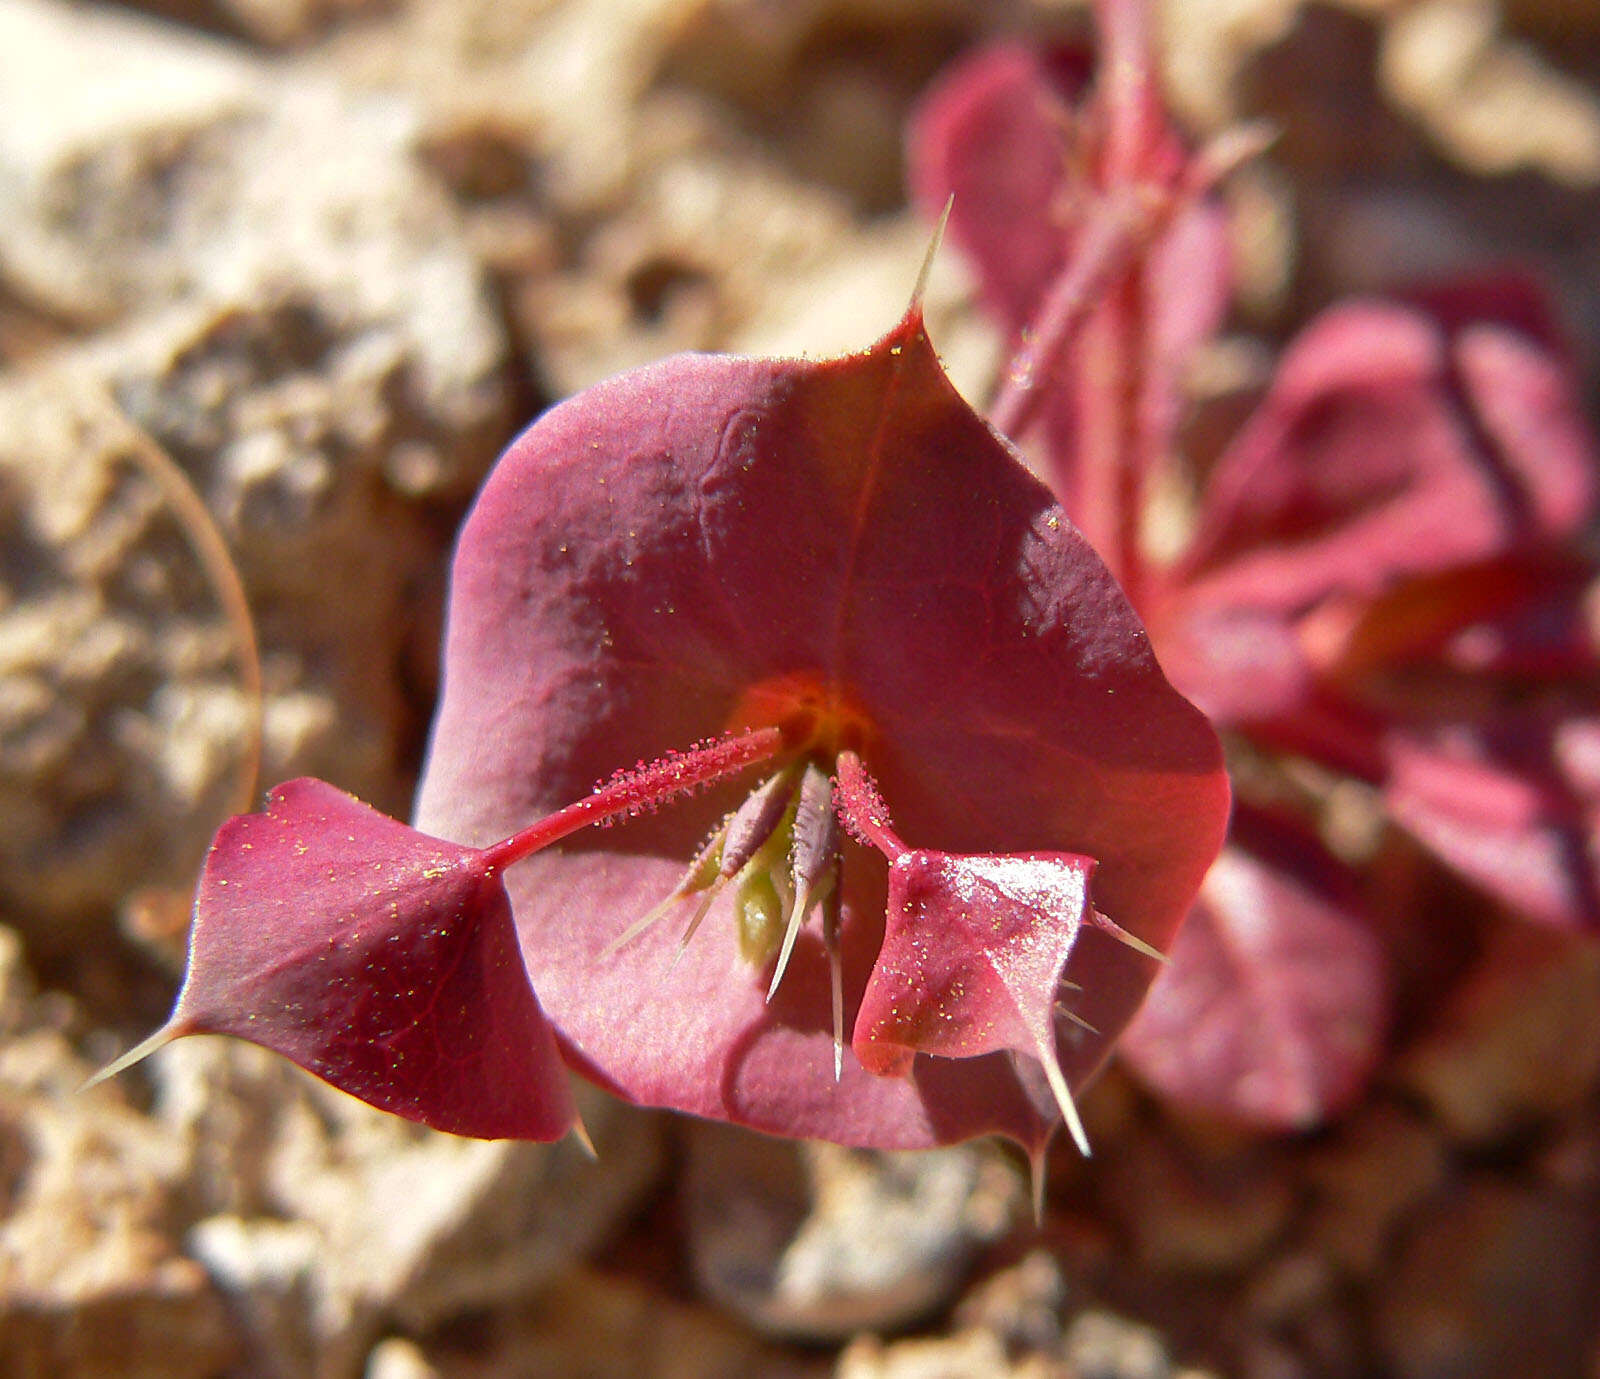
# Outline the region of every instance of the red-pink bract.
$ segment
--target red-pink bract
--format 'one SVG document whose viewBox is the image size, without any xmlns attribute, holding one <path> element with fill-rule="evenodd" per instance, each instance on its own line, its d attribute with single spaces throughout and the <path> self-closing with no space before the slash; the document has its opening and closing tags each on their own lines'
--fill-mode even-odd
<svg viewBox="0 0 1600 1379">
<path fill-rule="evenodd" d="M 1187 614 L 1225 608 L 1295 618 L 1331 598 L 1368 600 L 1389 592 L 1402 582 L 1571 538 L 1592 511 L 1596 480 L 1592 442 L 1573 403 L 1570 382 L 1558 358 L 1535 338 L 1486 317 L 1457 327 L 1414 306 L 1375 302 L 1351 302 L 1325 312 L 1287 349 L 1265 400 L 1220 461 L 1205 490 L 1197 533 L 1170 579 L 1184 587 L 1181 602 Z M 1227 678 L 1220 662 L 1206 678 L 1212 685 Z"/>
<path fill-rule="evenodd" d="M 1289 348 L 1265 400 L 1219 462 L 1203 495 L 1196 536 L 1179 563 L 1150 590 L 1146 608 L 1169 674 L 1220 722 L 1375 780 L 1383 774 L 1380 739 L 1402 706 L 1378 702 L 1394 672 L 1427 676 L 1451 654 L 1449 643 L 1482 628 L 1478 642 L 1523 638 L 1549 616 L 1522 591 L 1531 578 L 1540 582 L 1551 550 L 1575 537 L 1592 512 L 1596 479 L 1593 447 L 1559 357 L 1537 337 L 1486 315 L 1463 324 L 1399 303 L 1352 302 L 1319 316 Z M 1595 662 L 1582 636 L 1568 636 L 1556 674 L 1569 680 Z M 1528 318 L 1536 309 L 1524 290 L 1514 315 Z M 1570 615 L 1578 590 L 1561 578 Z M 1501 283 L 1488 302 L 1504 300 L 1510 287 Z M 1475 676 L 1498 670 L 1486 663 L 1471 668 Z"/>
<path fill-rule="evenodd" d="M 1063 975 L 1086 925 L 1097 918 L 1088 896 L 1094 862 L 1076 854 L 1036 853 L 963 856 L 921 849 L 901 849 L 890 862 L 884 942 L 861 1003 L 852 1040 L 856 1055 L 867 1069 L 889 1076 L 909 1074 L 919 1053 L 966 1059 L 1005 1051 L 1018 1069 L 1042 1074 L 1080 1151 L 1089 1154 L 1089 1143 L 1061 1064 L 1061 1047 L 1090 1048 L 1102 1042 L 1101 1030 L 1082 1014 L 1103 1004 L 1104 993 L 1087 995 Z"/>
<path fill-rule="evenodd" d="M 281 785 L 270 794 L 266 813 L 237 816 L 218 831 L 198 889 L 186 981 L 164 1034 L 225 1033 L 264 1045 L 375 1106 L 444 1131 L 484 1138 L 557 1139 L 575 1123 L 570 1087 L 547 1022 L 527 981 L 502 882 L 473 850 L 422 835 L 320 781 L 303 779 Z"/>
<path fill-rule="evenodd" d="M 1391 814 L 1437 855 L 1512 908 L 1555 927 L 1600 934 L 1600 692 L 1592 672 L 1580 691 L 1551 696 L 1524 681 L 1493 687 L 1472 706 L 1432 721 L 1395 726 L 1385 738 L 1385 799 Z"/>
<path fill-rule="evenodd" d="M 1038 853 L 963 857 L 919 849 L 900 854 L 890 865 L 885 939 L 855 1025 L 854 1048 L 863 1063 L 879 1072 L 907 1072 L 917 1052 L 967 1058 L 1007 1048 L 1034 1057 L 1042 1041 L 1054 1040 L 1064 972 L 1085 920 L 1093 862 L 1082 856 Z M 1078 1026 L 1074 1043 L 1092 1037 Z"/>
<path fill-rule="evenodd" d="M 1383 1046 L 1388 1010 L 1387 953 L 1340 870 L 1308 843 L 1258 820 L 1234 830 L 1234 839 L 1214 865 L 1141 1014 L 1126 1033 L 1124 1051 L 1153 1086 L 1193 1100 L 1193 1089 L 1227 1088 L 1229 1107 L 1255 1120 L 1296 1129 L 1311 1126 L 1358 1095 Z"/>
<path fill-rule="evenodd" d="M 454 568 L 443 693 L 417 813 L 422 829 L 483 843 L 583 791 L 616 766 L 719 731 L 769 707 L 810 705 L 824 729 L 852 735 L 907 837 L 965 854 L 1054 849 L 1095 858 L 1095 905 L 1148 943 L 1167 944 L 1221 838 L 1228 794 L 1214 734 L 1160 676 L 1142 629 L 1106 570 L 1036 481 L 948 385 L 916 311 L 867 353 L 821 363 L 683 356 L 600 385 L 546 414 L 501 460 L 464 528 Z M 670 916 L 606 957 L 606 946 L 671 891 L 715 822 L 743 796 L 731 788 L 541 853 L 506 876 L 530 974 L 574 1068 L 631 1099 L 797 1136 L 888 1147 L 936 1145 L 996 1130 L 1037 1149 L 1057 1119 L 1049 1091 L 1000 1052 L 977 1058 L 916 1057 L 908 1077 L 875 1077 L 848 1055 L 835 1082 L 827 960 L 814 930 L 804 931 L 773 1001 L 765 1001 L 770 974 L 741 959 L 724 899 L 673 965 L 680 934 Z M 1062 1041 L 1062 1062 L 1076 1083 L 1098 1066 L 1147 987 L 1151 963 L 1104 934 L 1084 932 L 1066 969 L 1093 1000 L 1098 1039 Z M 847 1037 L 882 941 L 887 882 L 882 859 L 850 844 L 843 865 L 843 957 Z"/>
<path fill-rule="evenodd" d="M 1147 608 L 1168 672 L 1207 710 L 1261 745 L 1300 754 L 1377 787 L 1390 817 L 1450 865 L 1524 916 L 1571 929 L 1600 927 L 1600 810 L 1554 747 L 1600 711 L 1600 663 L 1582 600 L 1592 572 L 1560 548 L 1573 542 L 1593 511 L 1596 456 L 1560 355 L 1528 326 L 1541 315 L 1528 291 L 1496 283 L 1472 317 L 1470 292 L 1452 293 L 1453 312 L 1432 313 L 1423 305 L 1357 301 L 1326 312 L 1290 346 L 1265 400 L 1219 462 L 1203 495 L 1197 535 L 1180 563 L 1151 585 Z M 1261 1047 L 1252 1067 L 1235 1045 L 1231 1068 L 1190 1055 L 1200 1037 L 1176 1038 L 1198 1003 L 1179 994 L 1186 983 L 1204 987 L 1199 931 L 1179 947 L 1125 1048 L 1147 1079 L 1176 1095 L 1287 1125 L 1336 1109 L 1374 1060 L 1385 984 L 1366 933 L 1346 919 L 1306 935 L 1305 875 L 1284 874 L 1255 888 L 1274 934 L 1255 956 L 1270 962 L 1345 938 L 1342 958 L 1323 952 L 1327 983 L 1298 985 L 1293 962 L 1240 984 L 1235 1029 L 1260 1028 L 1249 1009 L 1252 989 L 1274 990 L 1307 1030 L 1320 1029 L 1319 1066 L 1295 1095 L 1265 1100 L 1255 1090 L 1286 1087 L 1281 1051 Z M 1359 1019 L 1372 1021 L 1366 1041 L 1348 1034 Z"/>
<path fill-rule="evenodd" d="M 1509 317 L 1432 315 L 1415 306 L 1356 302 L 1324 314 L 1289 350 L 1266 400 L 1220 463 L 1206 494 L 1200 533 L 1171 583 L 1171 618 L 1155 615 L 1174 678 L 1222 720 L 1247 728 L 1258 740 L 1311 754 L 1382 786 L 1393 817 L 1449 863 L 1530 917 L 1571 928 L 1597 927 L 1594 799 L 1556 759 L 1563 722 L 1600 715 L 1600 667 L 1584 592 L 1593 572 L 1567 550 L 1594 509 L 1595 452 L 1559 355 L 1525 324 L 1538 321 L 1536 302 L 1502 282 L 1484 301 Z M 1213 630 L 1223 619 L 1251 620 L 1258 631 L 1251 656 L 1235 662 Z M 1276 647 L 1293 672 L 1273 679 L 1256 664 L 1263 646 Z"/>
</svg>

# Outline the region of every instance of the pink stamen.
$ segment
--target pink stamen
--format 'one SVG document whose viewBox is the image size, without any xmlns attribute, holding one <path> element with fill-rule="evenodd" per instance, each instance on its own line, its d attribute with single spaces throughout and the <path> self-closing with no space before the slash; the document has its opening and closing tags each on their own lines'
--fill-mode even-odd
<svg viewBox="0 0 1600 1379">
<path fill-rule="evenodd" d="M 894 831 L 891 818 L 877 786 L 857 754 L 848 750 L 840 753 L 837 759 L 837 780 L 833 798 L 841 823 L 861 843 L 875 848 L 892 862 L 907 851 L 907 845 Z"/>
</svg>

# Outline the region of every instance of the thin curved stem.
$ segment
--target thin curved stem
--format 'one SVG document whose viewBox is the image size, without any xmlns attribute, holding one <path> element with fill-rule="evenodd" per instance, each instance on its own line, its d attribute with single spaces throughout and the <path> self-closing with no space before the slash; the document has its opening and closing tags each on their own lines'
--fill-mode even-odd
<svg viewBox="0 0 1600 1379">
<path fill-rule="evenodd" d="M 834 805 L 845 828 L 864 844 L 874 847 L 892 862 L 909 850 L 894 830 L 887 808 L 875 783 L 857 753 L 846 750 L 837 757 L 837 786 L 833 795 Z"/>
</svg>

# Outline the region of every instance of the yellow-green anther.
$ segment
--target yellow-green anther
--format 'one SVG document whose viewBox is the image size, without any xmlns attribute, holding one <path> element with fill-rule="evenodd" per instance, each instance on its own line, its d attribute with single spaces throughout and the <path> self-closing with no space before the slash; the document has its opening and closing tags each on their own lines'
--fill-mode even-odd
<svg viewBox="0 0 1600 1379">
<path fill-rule="evenodd" d="M 708 888 L 720 873 L 724 843 L 731 816 L 722 823 L 697 855 L 685 876 L 678 884 L 677 894 L 684 895 Z"/>
<path fill-rule="evenodd" d="M 723 888 L 732 880 L 741 886 L 753 875 L 768 870 L 787 849 L 788 829 L 798 772 L 790 767 L 758 786 L 728 820 L 723 836 L 718 874 L 698 904 L 680 940 L 676 963 Z"/>
<path fill-rule="evenodd" d="M 735 898 L 739 927 L 738 933 L 740 954 L 744 960 L 757 967 L 763 965 L 776 949 L 781 938 L 784 919 L 784 905 L 769 871 L 754 871 L 739 884 Z"/>
<path fill-rule="evenodd" d="M 733 879 L 735 890 L 735 912 L 740 924 L 741 954 L 754 965 L 760 966 L 770 959 L 781 938 L 783 923 L 791 900 L 786 873 L 793 805 L 792 800 L 778 826 Z M 772 905 L 774 918 L 768 938 L 761 945 L 747 946 L 745 929 L 746 901 L 752 901 L 761 911 Z"/>
</svg>

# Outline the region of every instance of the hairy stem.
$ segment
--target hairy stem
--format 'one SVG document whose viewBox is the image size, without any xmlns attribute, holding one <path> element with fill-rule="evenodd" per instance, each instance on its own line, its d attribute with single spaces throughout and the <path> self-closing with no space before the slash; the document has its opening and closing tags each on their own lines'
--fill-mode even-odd
<svg viewBox="0 0 1600 1379">
<path fill-rule="evenodd" d="M 907 851 L 907 846 L 894 830 L 888 811 L 876 784 L 855 751 L 843 751 L 837 757 L 837 780 L 832 802 L 843 825 L 861 843 L 875 848 L 892 862 Z"/>
<path fill-rule="evenodd" d="M 786 746 L 782 729 L 772 725 L 701 745 L 688 752 L 669 756 L 619 776 L 587 796 L 484 850 L 484 857 L 491 868 L 505 867 L 595 822 L 652 808 L 676 794 L 710 785 L 751 765 L 777 756 Z"/>
</svg>

